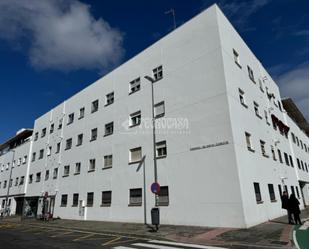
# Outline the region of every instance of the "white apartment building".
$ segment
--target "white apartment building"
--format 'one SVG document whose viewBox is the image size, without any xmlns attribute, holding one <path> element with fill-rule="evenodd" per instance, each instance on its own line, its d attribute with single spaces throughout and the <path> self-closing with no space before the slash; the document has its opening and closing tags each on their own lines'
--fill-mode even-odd
<svg viewBox="0 0 309 249">
<path fill-rule="evenodd" d="M 16 194 L 22 194 L 24 215 L 33 216 L 42 214 L 42 206 L 55 217 L 70 219 L 149 223 L 151 210 L 155 204 L 155 196 L 149 188 L 154 181 L 154 152 L 157 159 L 157 178 L 161 188 L 157 202 L 160 209 L 161 224 L 231 227 L 249 227 L 286 214 L 281 208 L 280 194 L 285 188 L 290 193 L 294 192 L 301 202 L 301 208 L 309 204 L 309 125 L 291 99 L 281 100 L 279 88 L 218 7 L 213 5 L 116 69 L 35 120 L 31 142 L 24 146 L 28 152 L 28 163 L 18 175 L 16 165 L 12 171 L 13 185 L 16 177 L 24 176 L 24 187 L 18 191 L 12 186 L 9 196 L 16 206 Z M 9 170 L 2 168 L 11 161 L 23 156 L 15 153 L 15 158 L 10 151 L 3 151 L 0 157 L 1 170 L 0 179 L 0 204 L 4 205 L 7 194 Z M 155 150 L 153 144 L 153 130 L 151 124 L 152 111 L 154 111 L 156 128 Z M 152 106 L 152 86 L 154 101 L 154 110 Z M 12 214 L 16 211 L 11 207 Z"/>
</svg>

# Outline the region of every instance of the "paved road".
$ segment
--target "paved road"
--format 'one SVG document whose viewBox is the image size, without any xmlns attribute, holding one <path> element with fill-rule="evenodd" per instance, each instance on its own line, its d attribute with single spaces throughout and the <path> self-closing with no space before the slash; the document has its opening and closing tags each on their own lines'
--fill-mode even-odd
<svg viewBox="0 0 309 249">
<path fill-rule="evenodd" d="M 171 242 L 159 240 L 151 240 L 129 236 L 121 236 L 114 234 L 96 233 L 71 229 L 46 227 L 42 226 L 18 224 L 19 223 L 0 223 L 0 248 L 3 249 L 101 249 L 105 248 L 122 249 L 192 249 L 222 249 L 224 248 Z"/>
<path fill-rule="evenodd" d="M 294 242 L 297 248 L 300 249 L 308 249 L 309 247 L 309 220 L 307 220 L 302 226 L 298 225 L 299 226 L 295 226 L 294 230 L 293 235 Z"/>
</svg>

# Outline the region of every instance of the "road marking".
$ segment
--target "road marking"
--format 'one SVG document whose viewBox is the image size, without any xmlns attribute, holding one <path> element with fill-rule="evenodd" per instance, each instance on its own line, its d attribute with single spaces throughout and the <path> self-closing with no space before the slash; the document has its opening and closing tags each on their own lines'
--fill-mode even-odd
<svg viewBox="0 0 309 249">
<path fill-rule="evenodd" d="M 119 246 L 117 247 L 113 247 L 113 249 L 134 249 L 136 248 L 123 246 Z"/>
<path fill-rule="evenodd" d="M 296 238 L 296 232 L 294 229 L 293 234 L 293 240 L 295 245 L 297 249 L 300 249 L 298 242 Z"/>
<path fill-rule="evenodd" d="M 183 248 L 177 247 L 173 247 L 160 245 L 154 244 L 139 243 L 135 243 L 135 244 L 132 245 L 135 246 L 144 247 L 148 248 L 161 249 L 181 249 Z"/>
<path fill-rule="evenodd" d="M 197 244 L 192 244 L 182 243 L 166 241 L 152 240 L 147 242 L 154 243 L 158 243 L 168 245 L 183 246 L 192 248 L 209 249 L 226 249 L 221 247 L 205 246 Z"/>
<path fill-rule="evenodd" d="M 132 239 L 121 241 L 117 241 L 110 244 L 109 245 L 113 244 L 111 245 L 113 245 L 121 243 L 126 243 L 135 241 L 140 240 L 142 239 L 139 239 L 135 238 L 137 239 Z M 102 246 L 104 245 L 103 243 Z"/>
<path fill-rule="evenodd" d="M 68 235 L 74 233 L 73 231 L 70 231 L 66 232 L 54 235 L 51 236 L 49 236 L 53 238 L 65 235 Z"/>
<path fill-rule="evenodd" d="M 93 234 L 88 234 L 81 237 L 77 238 L 71 241 L 78 241 L 91 237 L 95 235 L 96 234 L 91 233 Z"/>
<path fill-rule="evenodd" d="M 123 237 L 118 236 L 118 237 L 115 238 L 109 241 L 107 241 L 107 242 L 102 244 L 102 246 L 108 245 L 112 244 L 112 243 L 117 241 Z"/>
<path fill-rule="evenodd" d="M 309 227 L 309 221 L 307 221 L 298 229 L 301 230 L 307 230 Z"/>
</svg>

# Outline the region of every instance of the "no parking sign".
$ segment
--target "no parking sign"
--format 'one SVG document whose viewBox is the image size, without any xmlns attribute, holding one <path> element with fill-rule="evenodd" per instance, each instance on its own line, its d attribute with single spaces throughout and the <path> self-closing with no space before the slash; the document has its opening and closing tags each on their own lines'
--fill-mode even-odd
<svg viewBox="0 0 309 249">
<path fill-rule="evenodd" d="M 155 182 L 151 185 L 151 189 L 152 193 L 157 194 L 159 194 L 160 190 L 160 184 L 156 182 Z"/>
</svg>

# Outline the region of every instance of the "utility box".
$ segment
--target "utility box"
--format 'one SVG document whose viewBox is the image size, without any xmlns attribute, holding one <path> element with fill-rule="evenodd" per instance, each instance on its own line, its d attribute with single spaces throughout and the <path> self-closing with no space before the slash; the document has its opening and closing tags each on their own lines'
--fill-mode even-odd
<svg viewBox="0 0 309 249">
<path fill-rule="evenodd" d="M 155 207 L 156 208 L 152 208 L 151 211 L 151 215 L 152 225 L 155 225 L 156 229 L 157 230 L 158 230 L 158 226 L 160 223 L 160 213 L 159 208 Z"/>
</svg>

